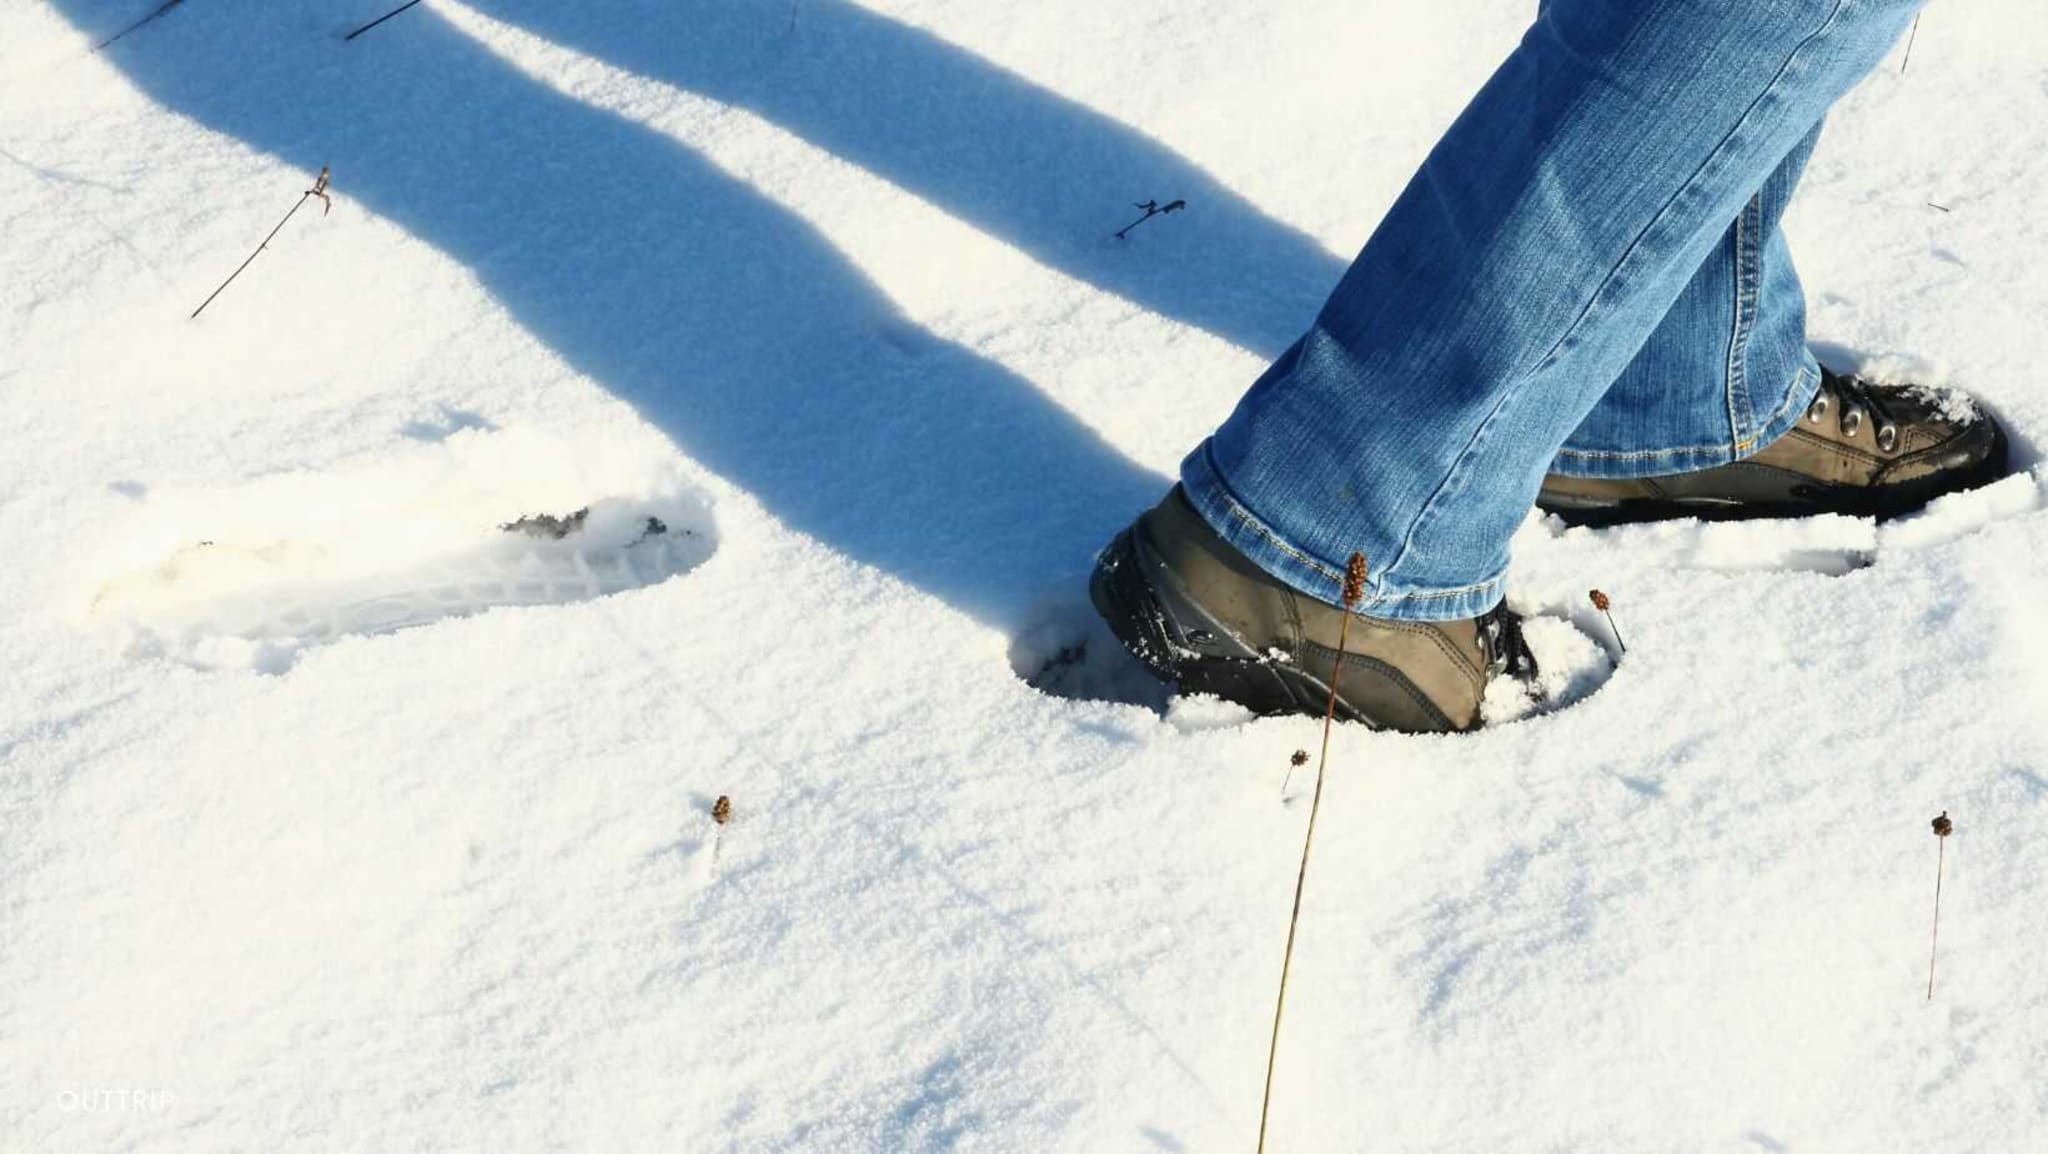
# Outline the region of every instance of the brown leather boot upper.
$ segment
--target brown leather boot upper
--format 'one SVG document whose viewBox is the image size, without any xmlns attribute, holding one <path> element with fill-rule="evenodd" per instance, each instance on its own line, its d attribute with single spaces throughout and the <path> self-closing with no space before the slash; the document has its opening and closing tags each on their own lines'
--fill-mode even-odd
<svg viewBox="0 0 2048 1154">
<path fill-rule="evenodd" d="M 1998 424 L 1963 394 L 1909 385 L 1881 385 L 1824 371 L 1822 387 L 1795 428 L 1747 459 L 1694 472 L 1629 479 L 1546 477 L 1538 506 L 1568 519 L 1593 523 L 1689 516 L 1722 517 L 1798 516 L 1830 512 L 1888 517 L 1911 511 L 1937 496 L 1988 482 L 2005 472 L 2007 441 Z"/>
<path fill-rule="evenodd" d="M 1345 611 L 1300 593 L 1264 572 L 1210 528 L 1176 489 L 1106 550 L 1096 577 L 1097 605 L 1124 643 L 1160 675 L 1181 681 L 1184 691 L 1217 693 L 1261 712 L 1322 713 L 1342 641 L 1344 666 L 1338 677 L 1340 714 L 1383 727 L 1413 732 L 1471 729 L 1481 723 L 1481 702 L 1492 674 L 1513 667 L 1526 677 L 1535 673 L 1519 635 L 1518 620 L 1503 609 L 1478 618 L 1439 622 L 1410 622 L 1353 615 L 1347 636 L 1344 632 Z"/>
</svg>

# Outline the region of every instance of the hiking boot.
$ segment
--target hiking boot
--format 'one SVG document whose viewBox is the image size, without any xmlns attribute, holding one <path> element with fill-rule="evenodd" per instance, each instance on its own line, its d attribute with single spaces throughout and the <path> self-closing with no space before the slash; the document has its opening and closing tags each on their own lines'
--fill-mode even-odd
<svg viewBox="0 0 2048 1154">
<path fill-rule="evenodd" d="M 1322 714 L 1327 707 L 1345 611 L 1302 594 L 1267 574 L 1210 528 L 1176 488 L 1116 538 L 1100 555 L 1090 585 L 1091 600 L 1121 642 L 1160 679 L 1179 682 L 1182 693 L 1211 693 L 1262 714 Z M 1533 682 L 1536 664 L 1521 636 L 1520 618 L 1503 605 L 1478 618 L 1443 622 L 1411 622 L 1356 616 L 1349 626 L 1335 715 L 1379 728 L 1416 732 L 1468 730 L 1481 724 L 1481 701 L 1490 678 L 1505 672 Z"/>
<path fill-rule="evenodd" d="M 2008 440 L 1996 422 L 1964 394 L 1912 385 L 1878 384 L 1824 370 L 1821 388 L 1797 426 L 1751 457 L 1696 472 L 1622 480 L 1548 476 L 1542 487 L 1537 506 L 1573 525 L 1601 525 L 1672 518 L 1731 519 L 1794 517 L 1833 513 L 1883 520 L 1919 509 L 1937 496 L 1982 485 L 2005 475 Z"/>
</svg>

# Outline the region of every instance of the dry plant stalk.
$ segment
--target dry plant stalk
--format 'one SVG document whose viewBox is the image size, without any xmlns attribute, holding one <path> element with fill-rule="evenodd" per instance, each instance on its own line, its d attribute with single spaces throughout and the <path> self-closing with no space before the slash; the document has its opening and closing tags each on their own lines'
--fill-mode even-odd
<svg viewBox="0 0 2048 1154">
<path fill-rule="evenodd" d="M 165 0 L 153 10 L 95 45 L 93 51 L 98 52 L 160 18 L 183 2 L 183 0 Z"/>
<path fill-rule="evenodd" d="M 1288 770 L 1283 779 L 1281 794 L 1283 803 L 1288 800 L 1289 789 L 1293 772 L 1308 762 L 1309 756 L 1306 751 L 1297 749 L 1290 757 Z"/>
<path fill-rule="evenodd" d="M 1326 774 L 1329 743 L 1338 696 L 1342 665 L 1347 652 L 1349 626 L 1363 595 L 1367 577 L 1367 563 L 1363 553 L 1355 553 L 1349 558 L 1342 593 L 1345 611 L 1341 624 L 1338 651 L 1332 674 L 1312 802 L 1297 879 L 1276 1002 L 1262 1102 L 1258 1144 L 1259 1154 L 1264 1154 L 1270 1114 L 1270 1105 L 1282 1019 L 1306 877 Z"/>
<path fill-rule="evenodd" d="M 1945 864 L 1945 842 L 1954 829 L 1945 809 L 1931 823 L 1938 842 L 1937 882 L 1934 902 L 1933 925 L 1930 942 L 1930 960 L 1927 999 L 1930 1003 L 1934 994 L 1936 953 L 1938 945 L 1938 936 L 1940 901 L 1943 868 Z"/>
<path fill-rule="evenodd" d="M 720 795 L 712 805 L 710 815 L 715 824 L 712 841 L 711 854 L 711 868 L 715 871 L 722 856 L 722 846 L 725 829 L 732 819 L 732 803 L 729 795 Z"/>
<path fill-rule="evenodd" d="M 421 0 L 408 0 L 408 2 L 361 26 L 350 32 L 344 37 L 344 41 L 351 41 L 366 32 L 402 13 L 418 4 Z"/>
<path fill-rule="evenodd" d="M 1176 199 L 1162 206 L 1155 199 L 1140 203 L 1134 203 L 1133 207 L 1145 214 L 1124 227 L 1113 235 L 1114 239 L 1125 240 L 1131 230 L 1158 215 L 1166 215 L 1186 208 L 1186 200 Z"/>
<path fill-rule="evenodd" d="M 323 165 L 315 184 L 304 192 L 302 196 L 256 248 L 228 278 L 209 295 L 190 316 L 194 319 L 248 267 L 308 199 L 316 197 L 323 201 L 323 217 L 331 208 L 331 200 L 327 192 L 330 178 L 330 169 Z"/>
<path fill-rule="evenodd" d="M 1597 610 L 1603 614 L 1616 638 L 1617 644 L 1622 655 L 1626 655 L 1627 647 L 1620 631 L 1611 613 L 1611 599 L 1602 590 L 1594 589 L 1589 591 L 1589 599 Z"/>
</svg>

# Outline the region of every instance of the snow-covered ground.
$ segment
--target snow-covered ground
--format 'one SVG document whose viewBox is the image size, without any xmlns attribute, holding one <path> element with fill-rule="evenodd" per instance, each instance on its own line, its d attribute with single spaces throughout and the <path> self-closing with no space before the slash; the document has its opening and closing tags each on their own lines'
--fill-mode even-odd
<svg viewBox="0 0 2048 1154">
<path fill-rule="evenodd" d="M 1106 3 L 967 0 L 429 0 L 351 43 L 340 37 L 390 4 L 188 0 L 95 53 L 160 0 L 4 0 L 0 24 L 0 1150 L 1208 1151 L 1250 1148 L 1310 782 L 1281 779 L 1318 726 L 1161 696 L 1095 645 L 1045 694 L 1022 678 L 1093 633 L 1081 586 L 1094 547 L 1160 492 L 1179 457 L 1300 327 L 1436 135 L 1521 32 L 1531 0 Z M 1279 1061 L 1274 1144 L 1283 1151 L 2022 1151 L 2048 1149 L 2048 472 L 2048 14 L 2030 0 L 1950 0 L 1838 112 L 1791 219 L 1824 356 L 1979 392 L 2011 426 L 2022 474 L 1907 521 L 1523 530 L 1513 591 L 1571 707 L 1460 738 L 1337 733 Z M 188 316 L 327 166 L 334 180 L 197 321 Z M 1938 989 L 1925 1000 L 1937 812 L 1949 811 Z M 1584 601 L 1588 586 L 1611 592 L 1628 655 Z M 591 510 L 567 537 L 499 525 Z M 1147 198 L 1190 205 L 1111 241 Z"/>
</svg>

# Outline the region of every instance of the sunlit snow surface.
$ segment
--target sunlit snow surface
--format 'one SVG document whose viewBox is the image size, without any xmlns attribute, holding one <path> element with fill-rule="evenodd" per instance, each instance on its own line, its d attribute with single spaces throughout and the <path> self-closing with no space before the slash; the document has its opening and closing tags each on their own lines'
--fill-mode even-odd
<svg viewBox="0 0 2048 1154">
<path fill-rule="evenodd" d="M 1527 0 L 1249 3 L 430 0 L 351 43 L 342 35 L 395 4 L 188 0 L 101 53 L 91 49 L 158 0 L 0 3 L 0 660 L 0 1150 L 1208 1151 L 1250 1149 L 1313 765 L 1282 781 L 1319 726 L 1164 693 L 1103 642 L 1082 590 L 1094 549 L 1163 490 L 1180 457 L 1299 330 L 1438 133 L 1521 33 Z M 2033 4 L 1931 5 L 1906 70 L 1898 52 L 1835 115 L 1790 221 L 1820 354 L 1845 368 L 1973 390 L 2013 431 L 2018 475 L 1905 520 L 1575 529 L 1533 516 L 1519 533 L 1510 593 L 1547 674 L 1543 702 L 1495 694 L 1495 728 L 1462 738 L 1335 733 L 1278 1063 L 1273 1148 L 1292 1151 L 2031 1151 L 2047 1133 L 2048 937 L 2048 515 L 2040 465 L 2048 355 L 2048 18 Z M 333 210 L 305 207 L 197 322 L 189 316 L 329 165 Z M 1928 821 L 1948 810 L 1937 990 L 1925 989 L 1937 846 Z M 589 509 L 560 539 L 499 526 Z M 1147 199 L 1190 206 L 1111 240 Z"/>
</svg>

